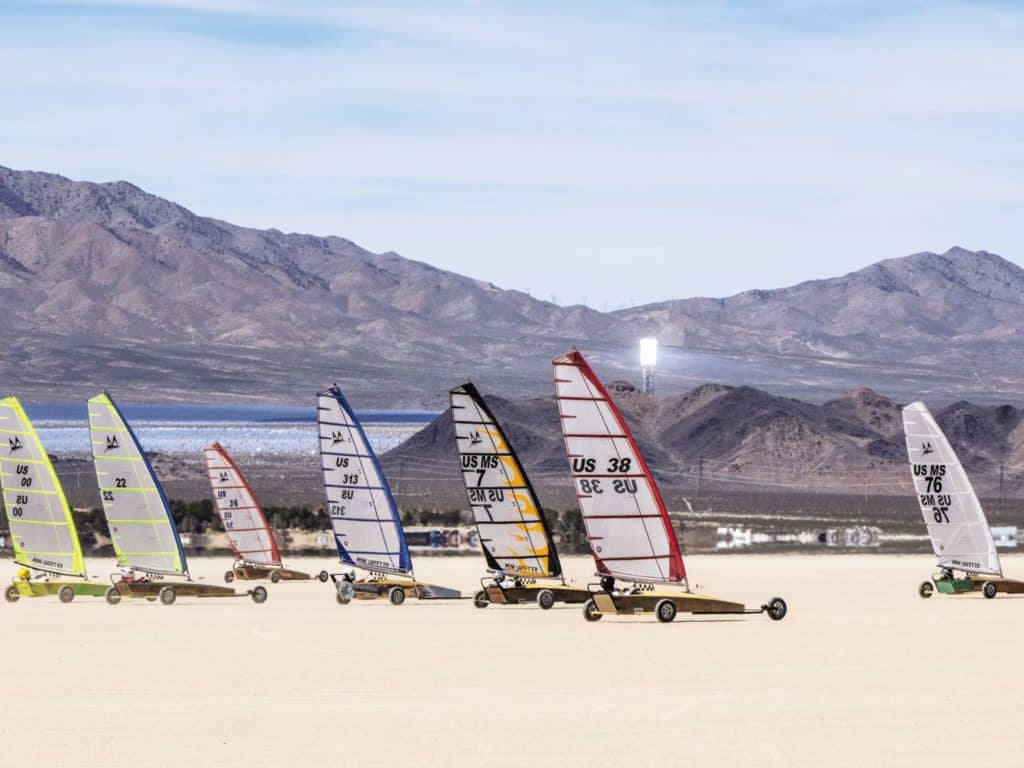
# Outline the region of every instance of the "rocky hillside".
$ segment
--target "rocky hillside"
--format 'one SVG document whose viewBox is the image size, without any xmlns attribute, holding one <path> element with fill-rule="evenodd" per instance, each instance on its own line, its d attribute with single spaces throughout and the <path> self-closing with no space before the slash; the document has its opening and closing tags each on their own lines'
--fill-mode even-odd
<svg viewBox="0 0 1024 768">
<path fill-rule="evenodd" d="M 580 306 L 562 307 L 389 253 L 374 254 L 345 239 L 250 229 L 199 215 L 123 181 L 99 184 L 0 167 L 0 301 L 7 348 L 0 361 L 0 375 L 8 388 L 30 398 L 69 399 L 91 394 L 104 385 L 130 399 L 304 400 L 314 388 L 335 379 L 367 407 L 440 407 L 452 382 L 468 377 L 511 398 L 546 394 L 550 387 L 549 359 L 576 344 L 612 377 L 634 376 L 636 338 L 657 334 L 665 349 L 658 379 L 663 391 L 681 392 L 702 381 L 749 382 L 768 390 L 819 402 L 864 382 L 907 399 L 919 396 L 990 403 L 1024 398 L 1024 270 L 994 254 L 957 249 L 886 260 L 845 276 L 774 290 L 756 290 L 721 299 L 685 299 L 605 314 Z"/>
</svg>

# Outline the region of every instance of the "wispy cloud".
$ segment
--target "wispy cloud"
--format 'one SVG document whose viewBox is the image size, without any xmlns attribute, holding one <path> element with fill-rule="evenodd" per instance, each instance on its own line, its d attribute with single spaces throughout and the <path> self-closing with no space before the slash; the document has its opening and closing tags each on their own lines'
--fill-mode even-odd
<svg viewBox="0 0 1024 768">
<path fill-rule="evenodd" d="M 5 164 L 98 179 L 125 177 L 208 214 L 254 225 L 332 233 L 549 297 L 602 305 L 767 286 L 854 269 L 875 258 L 961 243 L 1018 257 L 1024 241 L 1015 220 L 1022 203 L 1024 11 L 1003 3 L 774 3 L 498 3 L 168 2 L 0 2 Z"/>
</svg>

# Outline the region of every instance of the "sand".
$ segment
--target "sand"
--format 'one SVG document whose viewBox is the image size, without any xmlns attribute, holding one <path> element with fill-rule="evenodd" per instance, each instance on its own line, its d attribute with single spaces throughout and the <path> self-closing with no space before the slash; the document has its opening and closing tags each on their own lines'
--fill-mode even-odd
<svg viewBox="0 0 1024 768">
<path fill-rule="evenodd" d="M 916 586 L 931 570 L 928 556 L 711 556 L 688 558 L 688 569 L 706 592 L 757 604 L 778 593 L 788 600 L 791 614 L 779 624 L 760 615 L 714 620 L 681 617 L 668 626 L 650 619 L 610 618 L 587 624 L 576 606 L 544 612 L 531 606 L 474 609 L 470 601 L 336 604 L 330 583 L 271 584 L 269 601 L 181 599 L 172 607 L 132 600 L 112 608 L 99 599 L 81 597 L 68 606 L 47 598 L 0 605 L 0 638 L 7 653 L 0 738 L 5 765 L 146 766 L 617 766 L 697 764 L 703 766 L 928 766 L 958 764 L 1020 765 L 1019 722 L 1024 696 L 1024 669 L 1018 661 L 1024 598 L 916 597 Z M 420 558 L 420 578 L 472 591 L 482 565 L 477 558 Z M 192 570 L 219 584 L 226 560 L 195 560 Z M 569 574 L 585 581 L 592 567 L 586 558 L 567 562 Z M 1004 563 L 1008 575 L 1024 576 L 1024 558 L 1010 556 Z M 292 561 L 291 566 L 317 570 L 329 561 Z"/>
</svg>

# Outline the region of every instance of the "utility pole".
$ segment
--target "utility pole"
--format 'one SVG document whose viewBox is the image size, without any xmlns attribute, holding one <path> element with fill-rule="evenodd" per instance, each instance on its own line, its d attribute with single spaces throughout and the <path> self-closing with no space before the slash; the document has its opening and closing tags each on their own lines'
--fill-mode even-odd
<svg viewBox="0 0 1024 768">
<path fill-rule="evenodd" d="M 700 498 L 702 489 L 703 477 L 703 456 L 701 455 L 698 461 L 698 474 L 697 493 L 697 497 Z"/>
</svg>

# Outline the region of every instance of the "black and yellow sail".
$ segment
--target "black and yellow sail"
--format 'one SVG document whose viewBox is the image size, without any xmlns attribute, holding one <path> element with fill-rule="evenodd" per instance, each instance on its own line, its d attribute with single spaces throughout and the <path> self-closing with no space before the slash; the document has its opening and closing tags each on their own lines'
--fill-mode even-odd
<svg viewBox="0 0 1024 768">
<path fill-rule="evenodd" d="M 452 417 L 462 475 L 483 549 L 489 568 L 514 576 L 538 578 L 561 577 L 561 567 L 549 527 L 535 492 L 519 460 L 500 426 L 478 391 L 470 382 L 450 391 Z"/>
</svg>

